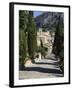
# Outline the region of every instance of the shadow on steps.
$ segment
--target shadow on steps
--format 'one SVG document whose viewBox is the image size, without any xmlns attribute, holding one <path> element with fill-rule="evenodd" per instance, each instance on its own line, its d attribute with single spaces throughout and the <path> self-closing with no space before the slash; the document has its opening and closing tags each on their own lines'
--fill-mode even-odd
<svg viewBox="0 0 72 90">
<path fill-rule="evenodd" d="M 56 74 L 63 74 L 60 70 L 47 68 L 37 67 L 25 67 L 19 70 L 22 71 L 35 71 L 45 73 L 50 73 L 53 74 L 51 73 Z"/>
</svg>

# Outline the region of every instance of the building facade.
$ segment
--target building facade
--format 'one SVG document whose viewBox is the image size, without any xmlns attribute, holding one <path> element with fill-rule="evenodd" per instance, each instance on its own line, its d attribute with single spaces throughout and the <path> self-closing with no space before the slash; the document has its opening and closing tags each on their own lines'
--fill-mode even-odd
<svg viewBox="0 0 72 90">
<path fill-rule="evenodd" d="M 49 56 L 52 52 L 52 49 L 54 41 L 54 38 L 55 32 L 50 33 L 50 31 L 45 32 L 41 30 L 43 30 L 43 28 L 39 28 L 39 31 L 37 33 L 37 46 L 40 46 L 41 44 L 41 40 L 42 42 L 44 47 L 48 49 L 47 53 Z"/>
</svg>

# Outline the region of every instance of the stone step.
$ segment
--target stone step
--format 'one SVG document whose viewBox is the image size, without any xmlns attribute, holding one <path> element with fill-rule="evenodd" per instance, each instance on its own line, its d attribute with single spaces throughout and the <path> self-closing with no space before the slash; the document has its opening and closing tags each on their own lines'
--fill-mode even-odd
<svg viewBox="0 0 72 90">
<path fill-rule="evenodd" d="M 41 64 L 33 64 L 25 66 L 26 67 L 30 68 L 28 67 L 34 67 L 34 68 L 38 67 L 46 69 L 55 69 L 60 70 L 59 66 L 57 65 L 53 65 Z"/>
<path fill-rule="evenodd" d="M 43 63 L 57 63 L 59 61 L 57 60 L 46 59 L 34 59 L 34 61 L 40 63 L 40 62 Z"/>
</svg>

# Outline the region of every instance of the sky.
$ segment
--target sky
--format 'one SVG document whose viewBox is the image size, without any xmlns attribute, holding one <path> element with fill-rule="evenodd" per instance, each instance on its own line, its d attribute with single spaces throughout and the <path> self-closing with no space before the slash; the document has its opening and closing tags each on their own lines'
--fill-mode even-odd
<svg viewBox="0 0 72 90">
<path fill-rule="evenodd" d="M 34 17 L 38 16 L 43 13 L 40 11 L 34 11 Z"/>
</svg>

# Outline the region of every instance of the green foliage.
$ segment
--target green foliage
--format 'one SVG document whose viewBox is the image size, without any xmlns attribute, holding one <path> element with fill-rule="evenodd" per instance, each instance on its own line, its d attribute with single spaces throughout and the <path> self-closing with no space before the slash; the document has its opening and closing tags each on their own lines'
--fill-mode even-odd
<svg viewBox="0 0 72 90">
<path fill-rule="evenodd" d="M 46 53 L 48 50 L 48 48 L 44 47 L 41 39 L 41 46 L 38 46 L 36 50 L 37 54 L 38 53 L 40 52 L 43 57 L 45 58 L 46 54 Z"/>
<path fill-rule="evenodd" d="M 35 56 L 36 49 L 37 45 L 36 47 L 37 43 L 36 41 L 38 40 L 36 40 L 37 34 L 35 25 L 34 20 L 32 16 L 31 12 L 30 12 L 28 20 L 29 20 L 28 25 L 28 29 L 27 27 L 28 33 L 28 51 L 31 58 L 34 58 Z"/>
<path fill-rule="evenodd" d="M 39 46 L 38 45 L 36 51 L 37 53 L 41 52 L 41 47 Z"/>
<path fill-rule="evenodd" d="M 46 55 L 46 51 L 47 49 L 43 46 L 42 39 L 41 41 L 41 55 L 45 57 Z"/>
<path fill-rule="evenodd" d="M 34 58 L 34 57 L 36 50 L 36 43 L 37 45 L 36 40 L 36 35 L 37 37 L 36 33 L 36 29 L 33 17 L 32 14 L 33 16 L 33 12 L 29 11 L 31 12 L 27 11 L 20 10 L 19 13 L 19 60 L 23 66 L 24 63 L 27 59 L 26 60 L 27 56 L 29 58 Z"/>
<path fill-rule="evenodd" d="M 20 10 L 19 13 L 19 60 L 22 65 L 24 64 L 24 61 L 26 57 L 27 53 L 27 44 L 26 31 L 28 20 L 28 11 L 26 11 Z"/>
<path fill-rule="evenodd" d="M 60 60 L 59 64 L 62 71 L 63 71 L 64 67 L 63 69 L 64 65 L 64 26 L 63 22 L 60 21 L 60 17 L 59 16 L 59 21 L 57 27 L 56 28 L 55 37 L 53 49 L 55 54 L 56 54 L 56 56 L 60 58 Z"/>
<path fill-rule="evenodd" d="M 25 30 L 26 30 L 28 21 L 28 11 L 26 11 L 20 10 L 19 13 L 19 28 Z"/>
<path fill-rule="evenodd" d="M 27 47 L 26 42 L 25 32 L 22 30 L 20 30 L 19 35 L 19 56 L 20 54 L 19 59 L 21 63 L 23 63 L 25 58 L 26 58 L 26 45 Z"/>
<path fill-rule="evenodd" d="M 48 50 L 48 48 L 44 47 L 46 53 Z"/>
<path fill-rule="evenodd" d="M 36 58 L 39 58 L 39 55 L 36 55 Z"/>
</svg>

